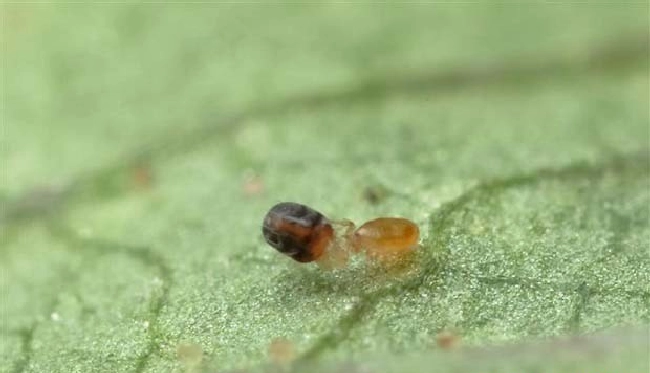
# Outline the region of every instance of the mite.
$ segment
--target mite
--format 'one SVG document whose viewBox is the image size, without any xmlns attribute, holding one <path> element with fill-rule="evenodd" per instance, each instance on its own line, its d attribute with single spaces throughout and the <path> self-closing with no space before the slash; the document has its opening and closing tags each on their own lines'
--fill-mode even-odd
<svg viewBox="0 0 650 373">
<path fill-rule="evenodd" d="M 419 238 L 419 229 L 416 224 L 404 218 L 382 217 L 365 223 L 356 229 L 353 223 L 348 221 L 332 222 L 319 212 L 307 206 L 290 202 L 285 202 L 273 206 L 265 216 L 263 224 L 263 234 L 267 243 L 280 252 L 300 262 L 307 262 L 316 261 L 325 268 L 340 267 L 346 263 L 351 252 L 364 252 L 369 259 L 382 261 L 391 260 L 400 257 L 411 252 L 417 247 Z"/>
</svg>

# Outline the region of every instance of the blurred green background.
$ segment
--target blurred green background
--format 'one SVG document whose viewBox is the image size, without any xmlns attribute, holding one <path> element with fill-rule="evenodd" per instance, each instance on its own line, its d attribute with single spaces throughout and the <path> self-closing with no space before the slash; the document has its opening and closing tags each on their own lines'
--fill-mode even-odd
<svg viewBox="0 0 650 373">
<path fill-rule="evenodd" d="M 266 5 L 186 4 L 2 4 L 2 131 L 0 153 L 4 174 L 0 192 L 0 273 L 1 301 L 0 372 L 135 372 L 263 370 L 378 372 L 429 372 L 432 364 L 451 372 L 490 366 L 499 371 L 646 371 L 650 312 L 650 215 L 648 3 L 615 4 L 270 4 Z M 332 218 L 347 218 L 359 223 L 380 216 L 406 216 L 420 225 L 424 240 L 415 262 L 402 271 L 386 271 L 360 262 L 340 271 L 324 272 L 312 265 L 298 265 L 265 245 L 259 227 L 268 208 L 281 200 L 308 204 Z M 269 347 L 275 340 L 289 343 L 291 366 L 279 365 Z M 605 332 L 576 342 L 554 342 L 538 348 L 533 340 Z M 438 342 L 447 333 L 464 346 L 452 356 Z"/>
</svg>

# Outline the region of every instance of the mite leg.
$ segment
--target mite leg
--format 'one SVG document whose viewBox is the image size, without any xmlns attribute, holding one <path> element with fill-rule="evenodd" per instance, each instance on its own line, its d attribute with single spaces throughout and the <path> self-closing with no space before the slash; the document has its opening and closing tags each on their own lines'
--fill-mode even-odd
<svg viewBox="0 0 650 373">
<path fill-rule="evenodd" d="M 315 262 L 321 269 L 328 270 L 340 269 L 346 267 L 349 261 L 352 249 L 351 242 L 355 228 L 355 224 L 349 220 L 345 219 L 332 222 L 330 223 L 334 228 L 336 233 L 336 237 L 326 250 L 324 254 Z"/>
</svg>

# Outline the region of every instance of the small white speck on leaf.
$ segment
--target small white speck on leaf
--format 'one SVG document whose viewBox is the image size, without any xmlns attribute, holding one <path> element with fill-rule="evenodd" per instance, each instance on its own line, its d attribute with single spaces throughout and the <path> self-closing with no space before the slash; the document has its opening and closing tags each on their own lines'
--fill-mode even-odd
<svg viewBox="0 0 650 373">
<path fill-rule="evenodd" d="M 87 227 L 84 227 L 77 230 L 78 235 L 82 237 L 88 238 L 92 237 L 94 232 L 93 231 L 92 229 Z"/>
<path fill-rule="evenodd" d="M 162 279 L 158 277 L 154 277 L 152 281 L 153 284 L 157 286 L 161 286 L 163 285 L 163 281 Z"/>
</svg>

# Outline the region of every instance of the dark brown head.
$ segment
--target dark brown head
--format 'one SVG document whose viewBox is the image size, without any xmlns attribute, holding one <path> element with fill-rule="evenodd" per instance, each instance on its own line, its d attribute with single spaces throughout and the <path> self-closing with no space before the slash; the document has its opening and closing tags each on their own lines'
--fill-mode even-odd
<svg viewBox="0 0 650 373">
<path fill-rule="evenodd" d="M 289 202 L 283 202 L 272 207 L 265 216 L 263 223 L 263 234 L 266 242 L 280 252 L 289 256 L 298 262 L 308 262 L 318 259 L 324 252 L 332 240 L 334 234 L 333 229 L 328 219 L 320 213 L 305 205 Z"/>
</svg>

